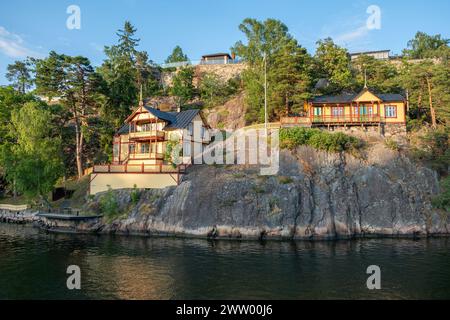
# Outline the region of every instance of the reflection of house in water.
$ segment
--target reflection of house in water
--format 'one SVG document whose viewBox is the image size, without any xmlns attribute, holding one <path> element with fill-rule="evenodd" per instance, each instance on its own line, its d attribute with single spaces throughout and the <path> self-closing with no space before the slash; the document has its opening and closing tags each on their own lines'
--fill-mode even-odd
<svg viewBox="0 0 450 320">
<path fill-rule="evenodd" d="M 170 275 L 168 271 L 170 267 L 167 260 L 161 259 L 153 259 L 149 257 L 127 255 L 125 256 L 117 256 L 113 255 L 105 256 L 96 255 L 87 257 L 86 261 L 95 278 L 90 280 L 97 290 L 110 293 L 113 297 L 105 297 L 110 298 L 125 300 L 135 299 L 144 300 L 150 299 L 155 300 L 167 300 L 173 298 L 173 289 L 175 285 L 175 281 Z"/>
</svg>

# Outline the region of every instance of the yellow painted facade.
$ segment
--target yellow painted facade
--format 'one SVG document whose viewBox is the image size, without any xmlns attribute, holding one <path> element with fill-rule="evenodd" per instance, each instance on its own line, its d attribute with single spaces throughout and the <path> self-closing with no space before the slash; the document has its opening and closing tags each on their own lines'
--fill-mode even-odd
<svg viewBox="0 0 450 320">
<path fill-rule="evenodd" d="M 288 125 L 331 125 L 355 125 L 366 124 L 370 125 L 383 124 L 390 125 L 388 124 L 406 125 L 406 102 L 402 96 L 398 95 L 377 95 L 373 93 L 368 89 L 364 89 L 361 93 L 353 97 L 348 95 L 321 97 L 321 99 L 315 99 L 305 102 L 303 115 L 299 117 L 294 116 L 282 118 L 281 122 Z M 382 97 L 386 97 L 384 101 Z"/>
</svg>

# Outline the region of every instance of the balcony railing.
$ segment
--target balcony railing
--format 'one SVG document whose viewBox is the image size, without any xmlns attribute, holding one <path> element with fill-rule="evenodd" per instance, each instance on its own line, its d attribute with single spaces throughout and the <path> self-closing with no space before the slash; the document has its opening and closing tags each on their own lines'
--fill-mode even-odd
<svg viewBox="0 0 450 320">
<path fill-rule="evenodd" d="M 160 160 L 164 159 L 164 154 L 160 153 L 135 153 L 137 154 L 131 153 L 133 154 L 129 154 L 129 160 L 141 160 L 156 159 Z"/>
<path fill-rule="evenodd" d="M 135 165 L 129 164 L 119 165 L 112 164 L 108 165 L 95 165 L 93 168 L 93 174 L 103 173 L 120 174 L 126 173 L 133 174 L 139 173 L 146 174 L 181 174 L 186 172 L 187 165 L 180 165 L 175 167 L 171 165 L 151 165 L 141 164 Z"/>
<path fill-rule="evenodd" d="M 158 139 L 158 140 L 166 138 L 165 137 L 165 133 L 164 131 L 152 130 L 150 131 L 144 131 L 130 132 L 129 134 L 129 138 L 132 139 Z"/>
<path fill-rule="evenodd" d="M 380 116 L 378 115 L 344 115 L 340 116 L 314 116 L 312 120 L 313 123 L 369 123 L 380 122 Z"/>
<path fill-rule="evenodd" d="M 381 122 L 381 117 L 378 115 L 354 115 L 330 116 L 326 116 L 302 117 L 285 117 L 281 118 L 281 123 L 285 125 L 300 125 L 323 124 L 331 124 L 362 123 L 360 124 L 369 123 L 377 123 Z"/>
</svg>

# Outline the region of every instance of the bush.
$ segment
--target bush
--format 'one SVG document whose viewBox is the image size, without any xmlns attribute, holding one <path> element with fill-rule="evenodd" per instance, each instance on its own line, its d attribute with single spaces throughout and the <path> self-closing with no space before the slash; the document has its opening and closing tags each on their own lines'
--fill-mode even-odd
<svg viewBox="0 0 450 320">
<path fill-rule="evenodd" d="M 299 127 L 294 128 L 285 128 L 280 130 L 280 145 L 282 149 L 289 149 L 291 150 L 302 145 L 308 145 L 316 149 L 323 150 L 329 152 L 340 152 L 359 149 L 362 147 L 362 143 L 359 139 L 347 135 L 343 133 L 331 133 L 318 129 L 310 129 Z"/>
<path fill-rule="evenodd" d="M 213 73 L 208 73 L 203 76 L 199 86 L 200 96 L 203 101 L 207 107 L 213 107 L 225 103 L 227 100 L 238 92 L 240 88 L 240 80 L 237 78 L 232 78 L 226 82 L 222 80 L 219 76 Z"/>
<path fill-rule="evenodd" d="M 419 141 L 416 146 L 411 149 L 411 153 L 412 157 L 424 163 L 438 172 L 441 176 L 445 176 L 448 172 L 448 169 L 450 165 L 450 136 L 448 128 L 439 128 L 439 129 L 430 131 L 419 137 Z"/>
<path fill-rule="evenodd" d="M 390 149 L 394 151 L 398 151 L 400 150 L 400 146 L 399 145 L 396 141 L 391 138 L 389 138 L 385 140 L 385 145 Z"/>
<path fill-rule="evenodd" d="M 111 219 L 115 217 L 119 214 L 119 206 L 117 200 L 111 187 L 109 186 L 108 185 L 108 190 L 105 195 L 102 196 L 100 200 L 100 208 L 103 215 L 109 219 Z"/>
<path fill-rule="evenodd" d="M 132 191 L 130 195 L 132 204 L 136 206 L 140 199 L 140 192 L 137 188 L 137 185 L 135 184 Z"/>
<path fill-rule="evenodd" d="M 447 176 L 446 178 L 442 180 L 441 185 L 442 190 L 440 194 L 434 198 L 432 202 L 434 207 L 450 212 L 450 176 Z"/>
<path fill-rule="evenodd" d="M 280 184 L 290 184 L 294 182 L 294 180 L 290 177 L 284 176 L 280 176 L 279 178 L 278 176 L 278 180 Z"/>
</svg>

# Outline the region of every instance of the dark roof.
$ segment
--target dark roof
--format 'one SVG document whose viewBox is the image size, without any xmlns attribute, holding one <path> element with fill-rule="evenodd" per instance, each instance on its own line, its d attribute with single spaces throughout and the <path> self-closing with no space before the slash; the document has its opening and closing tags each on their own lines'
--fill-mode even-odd
<svg viewBox="0 0 450 320">
<path fill-rule="evenodd" d="M 116 134 L 119 134 L 120 135 L 129 133 L 129 124 L 127 123 L 125 124 L 118 130 Z"/>
<path fill-rule="evenodd" d="M 169 123 L 163 129 L 182 129 L 187 128 L 194 118 L 199 114 L 200 110 L 188 110 L 180 112 L 165 112 L 149 106 L 144 106 L 145 109 L 156 117 L 165 121 Z M 129 125 L 130 124 L 126 123 L 118 130 L 116 134 L 120 135 L 129 133 Z"/>
<path fill-rule="evenodd" d="M 169 124 L 164 128 L 167 129 L 181 129 L 186 128 L 199 113 L 199 110 L 188 110 L 177 113 L 172 113 L 173 116 L 174 114 L 176 118 L 175 122 L 173 122 Z"/>
<path fill-rule="evenodd" d="M 400 94 L 377 94 L 378 97 L 382 100 L 388 102 L 395 102 L 404 101 L 405 99 L 405 97 Z"/>
<path fill-rule="evenodd" d="M 340 95 L 327 95 L 315 97 L 316 98 L 311 99 L 311 102 L 316 103 L 348 103 L 352 101 L 358 95 L 356 94 L 342 94 Z"/>
<path fill-rule="evenodd" d="M 335 95 L 329 95 L 319 96 L 311 99 L 310 102 L 319 104 L 320 103 L 349 103 L 353 101 L 360 94 L 349 93 L 345 93 L 347 94 Z M 375 95 L 385 102 L 398 102 L 403 101 L 406 99 L 400 94 L 382 94 L 372 93 Z"/>
<path fill-rule="evenodd" d="M 144 106 L 144 107 L 148 112 L 152 114 L 156 117 L 160 119 L 164 120 L 170 123 L 172 123 L 176 121 L 176 117 L 172 114 L 167 112 L 161 111 L 152 107 L 148 106 Z"/>
<path fill-rule="evenodd" d="M 228 56 L 230 59 L 231 57 L 229 53 L 217 53 L 213 54 L 203 55 L 202 58 L 218 57 Z"/>
</svg>

